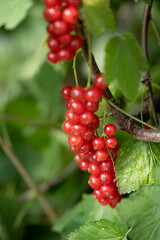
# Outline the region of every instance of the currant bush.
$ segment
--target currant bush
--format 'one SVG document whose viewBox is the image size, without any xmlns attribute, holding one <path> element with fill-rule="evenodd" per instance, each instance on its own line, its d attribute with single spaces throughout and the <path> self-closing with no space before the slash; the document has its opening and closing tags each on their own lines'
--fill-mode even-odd
<svg viewBox="0 0 160 240">
<path fill-rule="evenodd" d="M 44 2 L 46 6 L 43 13 L 45 20 L 48 22 L 47 31 L 49 35 L 48 42 L 48 46 L 50 50 L 47 57 L 49 62 L 54 63 L 56 63 L 60 61 L 65 61 L 73 59 L 74 56 L 76 52 L 82 45 L 82 40 L 81 36 L 78 35 L 77 26 L 78 26 L 79 14 L 78 8 L 81 4 L 81 0 L 44 0 Z"/>
<path fill-rule="evenodd" d="M 94 196 L 98 199 L 98 201 L 101 205 L 105 206 L 109 204 L 114 209 L 119 201 L 120 203 L 120 195 L 117 188 L 114 167 L 116 160 L 117 156 L 117 152 L 119 148 L 117 141 L 114 135 L 116 132 L 116 127 L 112 124 L 108 124 L 104 127 L 102 136 L 98 136 L 96 131 L 99 125 L 99 118 L 95 113 L 99 106 L 99 102 L 101 101 L 103 93 L 107 86 L 104 82 L 103 74 L 98 74 L 95 78 L 92 86 L 87 89 L 85 89 L 79 86 L 72 87 L 67 85 L 62 90 L 62 96 L 66 101 L 66 105 L 67 111 L 65 115 L 65 120 L 63 124 L 63 129 L 65 133 L 69 134 L 68 142 L 71 150 L 75 155 L 74 159 L 76 163 L 78 163 L 81 170 L 84 171 L 88 171 L 91 175 L 88 182 L 93 191 Z"/>
</svg>

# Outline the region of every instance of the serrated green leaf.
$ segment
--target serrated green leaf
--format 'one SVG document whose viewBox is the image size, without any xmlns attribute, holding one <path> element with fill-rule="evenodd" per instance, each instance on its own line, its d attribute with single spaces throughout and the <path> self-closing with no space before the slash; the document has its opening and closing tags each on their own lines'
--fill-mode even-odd
<svg viewBox="0 0 160 240">
<path fill-rule="evenodd" d="M 113 32 L 115 29 L 115 25 L 114 16 L 112 11 L 110 8 L 110 1 L 108 0 L 83 0 L 83 15 L 85 23 L 88 29 L 94 34 L 98 36 L 106 32 Z"/>
<path fill-rule="evenodd" d="M 155 167 L 160 164 L 160 145 L 156 143 L 152 143 L 139 141 L 134 140 L 134 141 L 129 142 L 123 146 L 121 148 L 118 153 L 118 157 L 116 163 L 115 170 L 116 168 L 116 177 L 118 181 L 119 182 L 117 182 L 120 193 L 129 193 L 136 190 L 140 187 L 141 184 L 146 183 L 152 183 L 156 182 L 156 180 L 153 176 L 152 172 Z"/>
<path fill-rule="evenodd" d="M 71 240 L 103 240 L 101 239 L 107 240 L 111 240 L 109 239 L 116 240 L 122 240 L 126 238 L 116 223 L 103 219 L 99 221 L 94 221 L 88 222 L 77 230 L 69 235 L 68 239 Z"/>
<path fill-rule="evenodd" d="M 1 0 L 0 5 L 0 27 L 4 25 L 6 29 L 10 30 L 11 29 L 15 28 L 25 17 L 27 13 L 28 9 L 29 10 L 33 3 L 32 0 Z"/>
<path fill-rule="evenodd" d="M 113 209 L 109 206 L 104 207 L 98 203 L 97 199 L 92 195 L 84 195 L 82 201 L 78 204 L 70 211 L 64 214 L 58 221 L 54 226 L 54 230 L 58 232 L 62 232 L 66 235 L 71 232 L 78 228 L 82 225 L 87 221 L 95 220 L 99 220 L 103 218 L 105 218 L 108 220 L 115 222 L 124 232 L 127 231 L 126 225 L 122 222 L 118 216 L 116 209 Z"/>
<path fill-rule="evenodd" d="M 140 73 L 148 69 L 148 64 L 143 54 L 141 49 L 137 43 L 136 39 L 133 35 L 129 33 L 125 33 L 114 37 L 109 40 L 106 47 L 105 68 L 105 78 L 107 83 L 114 81 L 112 80 L 116 80 L 119 87 L 125 97 L 130 100 L 134 100 L 138 92 L 140 80 Z"/>
<path fill-rule="evenodd" d="M 121 203 L 117 206 L 117 210 L 118 212 L 121 216 L 128 226 L 132 228 L 129 234 L 130 239 L 135 240 L 159 240 L 160 238 L 160 206 L 159 202 L 160 196 L 160 186 L 144 185 L 143 187 L 139 189 L 136 193 L 131 194 L 129 198 L 127 199 L 123 199 Z"/>
</svg>

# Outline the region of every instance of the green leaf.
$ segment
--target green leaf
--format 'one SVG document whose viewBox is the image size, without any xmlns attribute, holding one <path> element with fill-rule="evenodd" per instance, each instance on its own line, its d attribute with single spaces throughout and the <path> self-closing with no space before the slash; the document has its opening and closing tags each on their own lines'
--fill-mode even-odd
<svg viewBox="0 0 160 240">
<path fill-rule="evenodd" d="M 136 39 L 133 35 L 129 33 L 125 33 L 111 38 L 107 44 L 106 48 L 105 67 L 105 78 L 107 83 L 109 83 L 115 80 L 117 81 L 117 84 L 119 88 L 127 99 L 131 100 L 135 99 L 139 89 L 140 77 L 140 73 L 148 69 L 148 64 L 143 54 L 141 49 L 137 43 Z"/>
<path fill-rule="evenodd" d="M 118 153 L 118 157 L 116 163 L 115 170 L 116 168 L 116 177 L 118 181 L 118 185 L 120 193 L 129 193 L 136 190 L 140 187 L 141 184 L 146 183 L 152 183 L 156 182 L 156 180 L 152 173 L 153 169 L 157 167 L 158 164 L 159 166 L 160 160 L 160 145 L 156 143 L 152 143 L 133 140 L 133 141 L 129 142 L 123 146 L 121 148 Z"/>
<path fill-rule="evenodd" d="M 150 5 L 152 4 L 151 0 L 143 0 L 144 2 Z M 140 0 L 135 0 L 135 2 L 138 2 Z"/>
<path fill-rule="evenodd" d="M 94 221 L 88 222 L 77 230 L 69 235 L 69 240 L 103 240 L 101 239 L 107 240 L 111 240 L 109 239 L 116 240 L 124 240 L 125 238 L 124 233 L 122 233 L 120 229 L 116 223 L 103 219 L 99 221 Z"/>
<path fill-rule="evenodd" d="M 83 15 L 85 23 L 88 29 L 94 34 L 98 36 L 106 32 L 113 32 L 115 29 L 115 25 L 114 16 L 112 11 L 110 8 L 110 1 L 108 0 L 83 0 Z"/>
<path fill-rule="evenodd" d="M 146 185 L 139 189 L 136 193 L 134 193 L 127 199 L 122 200 L 121 205 L 120 203 L 117 207 L 118 214 L 119 213 L 128 226 L 132 228 L 129 234 L 130 239 L 135 240 L 159 240 L 160 238 L 160 206 L 159 202 L 160 196 L 160 186 L 159 186 Z"/>
<path fill-rule="evenodd" d="M 66 235 L 71 232 L 78 228 L 82 225 L 87 221 L 95 220 L 99 220 L 103 218 L 105 218 L 118 224 L 118 225 L 123 231 L 127 231 L 127 228 L 118 216 L 116 209 L 113 209 L 109 206 L 104 207 L 99 204 L 96 198 L 95 199 L 93 195 L 84 195 L 82 201 L 78 204 L 70 211 L 64 214 L 58 221 L 54 226 L 54 230 L 58 232 L 62 232 Z"/>
<path fill-rule="evenodd" d="M 0 5 L 0 27 L 4 25 L 5 25 L 5 28 L 9 30 L 15 28 L 26 16 L 27 12 L 30 8 L 32 5 L 32 0 L 1 0 Z"/>
</svg>

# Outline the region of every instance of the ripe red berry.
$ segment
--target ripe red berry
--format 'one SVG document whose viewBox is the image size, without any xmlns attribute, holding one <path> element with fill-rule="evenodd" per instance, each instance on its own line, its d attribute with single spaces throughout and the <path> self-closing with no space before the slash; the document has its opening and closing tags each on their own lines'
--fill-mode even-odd
<svg viewBox="0 0 160 240">
<path fill-rule="evenodd" d="M 70 109 L 77 114 L 82 114 L 85 110 L 85 106 L 83 102 L 79 102 L 75 100 L 73 101 L 72 101 L 70 105 Z"/>
<path fill-rule="evenodd" d="M 53 23 L 49 23 L 47 26 L 47 32 L 52 35 L 54 35 L 54 24 Z"/>
<path fill-rule="evenodd" d="M 66 121 L 63 122 L 63 129 L 65 133 L 70 134 L 72 133 L 72 130 L 73 126 L 70 122 L 66 120 Z"/>
<path fill-rule="evenodd" d="M 112 182 L 112 175 L 108 172 L 104 172 L 106 173 L 101 173 L 99 176 L 101 183 L 104 184 L 104 183 L 107 184 Z"/>
<path fill-rule="evenodd" d="M 144 124 L 144 126 L 143 124 L 144 129 L 150 129 L 150 127 L 148 127 L 148 126 Z"/>
<path fill-rule="evenodd" d="M 68 110 L 65 115 L 65 119 L 74 124 L 77 124 L 79 121 L 79 116 L 71 111 L 69 110 Z"/>
<path fill-rule="evenodd" d="M 53 37 L 50 37 L 48 40 L 48 47 L 51 49 L 49 50 L 56 51 L 59 49 L 59 45 L 60 45 L 57 39 Z"/>
<path fill-rule="evenodd" d="M 58 20 L 54 22 L 53 25 L 53 32 L 54 34 L 58 34 L 59 35 L 64 34 L 68 31 L 68 27 L 65 21 L 61 20 Z"/>
<path fill-rule="evenodd" d="M 97 199 L 99 199 L 103 198 L 103 196 L 100 190 L 95 190 L 94 189 L 93 194 Z"/>
<path fill-rule="evenodd" d="M 104 198 L 99 198 L 98 201 L 101 205 L 105 206 L 109 204 L 108 199 L 103 197 Z"/>
<path fill-rule="evenodd" d="M 94 118 L 94 114 L 88 111 L 84 112 L 80 117 L 80 122 L 85 125 L 91 124 L 92 123 Z"/>
<path fill-rule="evenodd" d="M 108 158 L 109 154 L 107 150 L 103 149 L 99 150 L 98 151 L 97 149 L 96 154 L 97 161 L 104 161 Z"/>
<path fill-rule="evenodd" d="M 114 148 L 117 144 L 117 139 L 113 136 L 109 137 L 105 140 L 106 147 L 107 146 L 109 148 Z"/>
<path fill-rule="evenodd" d="M 74 134 L 81 134 L 83 138 L 83 134 L 85 134 L 87 130 L 87 127 L 81 124 L 75 124 L 77 125 L 73 125 L 72 130 Z"/>
<path fill-rule="evenodd" d="M 100 88 L 103 89 L 103 90 L 107 88 L 107 84 L 105 84 L 104 79 L 104 75 L 101 73 L 97 75 L 94 80 L 94 84 L 95 86 Z"/>
<path fill-rule="evenodd" d="M 83 139 L 87 141 L 91 141 L 94 135 L 94 130 L 90 128 L 87 128 L 86 132 L 82 135 Z"/>
<path fill-rule="evenodd" d="M 60 43 L 60 44 L 65 45 L 67 45 L 71 42 L 72 38 L 71 34 L 69 33 L 70 32 L 66 33 L 62 35 L 59 36 L 58 39 Z"/>
<path fill-rule="evenodd" d="M 104 132 L 108 137 L 113 136 L 116 132 L 116 126 L 112 124 L 107 124 L 104 128 Z"/>
<path fill-rule="evenodd" d="M 85 93 L 85 97 L 86 101 L 95 102 L 99 102 L 101 100 L 102 96 L 101 91 L 97 88 L 93 86 L 89 88 Z"/>
<path fill-rule="evenodd" d="M 91 175 L 98 175 L 100 172 L 100 170 L 97 164 L 93 163 L 90 163 L 88 170 Z"/>
<path fill-rule="evenodd" d="M 112 172 L 113 170 L 113 164 L 111 160 L 107 160 L 99 163 L 99 167 L 102 172 Z"/>
<path fill-rule="evenodd" d="M 80 162 L 79 166 L 82 171 L 88 171 L 88 169 L 90 162 L 88 160 L 84 160 Z"/>
<path fill-rule="evenodd" d="M 97 115 L 95 114 L 93 114 L 93 121 L 87 125 L 89 126 L 87 127 L 94 129 L 98 127 L 99 125 L 99 119 Z"/>
<path fill-rule="evenodd" d="M 65 22 L 72 25 L 76 24 L 76 22 L 77 22 L 79 18 L 79 14 L 78 10 L 74 7 L 70 6 L 72 7 L 67 7 L 63 10 L 62 17 Z"/>
<path fill-rule="evenodd" d="M 75 153 L 79 153 L 78 149 L 74 146 L 72 145 L 70 145 L 70 148 L 71 152 Z"/>
<path fill-rule="evenodd" d="M 88 159 L 88 161 L 91 153 L 89 152 L 85 153 L 79 153 L 80 158 L 84 160 L 84 159 Z"/>
<path fill-rule="evenodd" d="M 77 148 L 82 146 L 83 144 L 83 139 L 81 135 L 77 135 L 71 134 L 68 139 L 68 143 L 72 146 L 75 146 Z"/>
<path fill-rule="evenodd" d="M 93 102 L 87 101 L 89 102 L 86 102 L 85 106 L 86 104 L 86 108 L 88 111 L 95 112 L 97 111 L 99 106 L 98 102 Z"/>
<path fill-rule="evenodd" d="M 101 137 L 95 137 L 92 141 L 92 146 L 95 147 L 93 148 L 97 150 L 98 148 L 99 150 L 104 148 L 105 146 L 105 142 L 103 138 Z"/>
<path fill-rule="evenodd" d="M 91 148 L 91 144 L 89 142 L 85 141 L 84 142 L 82 146 L 78 148 L 79 153 L 86 153 L 90 152 Z"/>
<path fill-rule="evenodd" d="M 97 190 L 100 188 L 100 179 L 95 175 L 91 175 L 88 182 L 91 188 Z"/>
<path fill-rule="evenodd" d="M 55 53 L 51 51 L 50 51 L 47 56 L 48 61 L 52 63 L 57 63 L 59 61 L 59 57 L 58 57 L 57 53 Z"/>
<path fill-rule="evenodd" d="M 73 54 L 70 49 L 71 48 L 66 47 L 65 48 L 61 48 L 58 52 L 58 54 L 57 52 L 60 61 L 71 60 L 73 58 Z"/>
<path fill-rule="evenodd" d="M 72 101 L 73 101 L 75 100 L 71 98 L 67 100 L 66 103 L 66 109 L 69 110 L 70 110 L 70 105 Z"/>
<path fill-rule="evenodd" d="M 53 7 L 57 5 L 61 5 L 61 0 L 44 0 L 45 5 L 48 7 Z"/>
<path fill-rule="evenodd" d="M 94 150 L 92 150 L 90 155 L 89 160 L 90 161 L 93 163 L 97 164 L 98 163 L 97 160 L 96 155 L 96 151 Z"/>
<path fill-rule="evenodd" d="M 110 184 L 105 184 L 100 187 L 100 190 L 102 194 L 104 197 L 108 197 L 114 194 L 115 189 L 113 185 L 109 183 Z"/>
<path fill-rule="evenodd" d="M 70 95 L 72 88 L 71 86 L 67 85 L 63 87 L 62 92 L 62 96 L 65 100 L 69 100 L 70 99 Z"/>
<path fill-rule="evenodd" d="M 75 88 L 74 86 L 71 92 L 71 97 L 76 100 L 79 101 L 83 101 L 84 96 L 84 92 L 85 92 L 83 88 L 79 86 L 76 86 Z"/>
<path fill-rule="evenodd" d="M 44 18 L 49 22 L 54 22 L 56 20 L 60 19 L 61 15 L 61 10 L 60 9 L 55 7 L 50 7 L 52 8 L 47 8 L 45 9 L 43 15 L 44 13 Z"/>
<path fill-rule="evenodd" d="M 71 43 L 70 41 L 70 46 L 72 50 L 72 51 L 76 52 L 80 47 L 81 49 L 82 44 L 82 40 L 81 37 L 76 35 L 77 36 L 73 36 Z"/>
<path fill-rule="evenodd" d="M 82 160 L 79 155 L 80 154 L 76 154 L 74 157 L 74 161 L 77 163 L 80 163 Z"/>
<path fill-rule="evenodd" d="M 70 6 L 78 7 L 81 3 L 81 0 L 66 0 L 66 3 Z"/>
</svg>

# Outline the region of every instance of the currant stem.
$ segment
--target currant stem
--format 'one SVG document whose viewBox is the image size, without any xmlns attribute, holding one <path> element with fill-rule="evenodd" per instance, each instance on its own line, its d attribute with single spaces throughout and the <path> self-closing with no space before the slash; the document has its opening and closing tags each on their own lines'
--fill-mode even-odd
<svg viewBox="0 0 160 240">
<path fill-rule="evenodd" d="M 78 81 L 77 72 L 76 67 L 76 63 L 77 57 L 79 53 L 81 50 L 82 49 L 78 49 L 74 57 L 73 62 L 73 67 L 75 79 L 76 86 L 79 86 Z"/>
<path fill-rule="evenodd" d="M 46 44 L 48 40 L 50 35 L 47 33 L 44 38 L 43 43 L 42 41 L 41 45 L 43 48 Z"/>
</svg>

